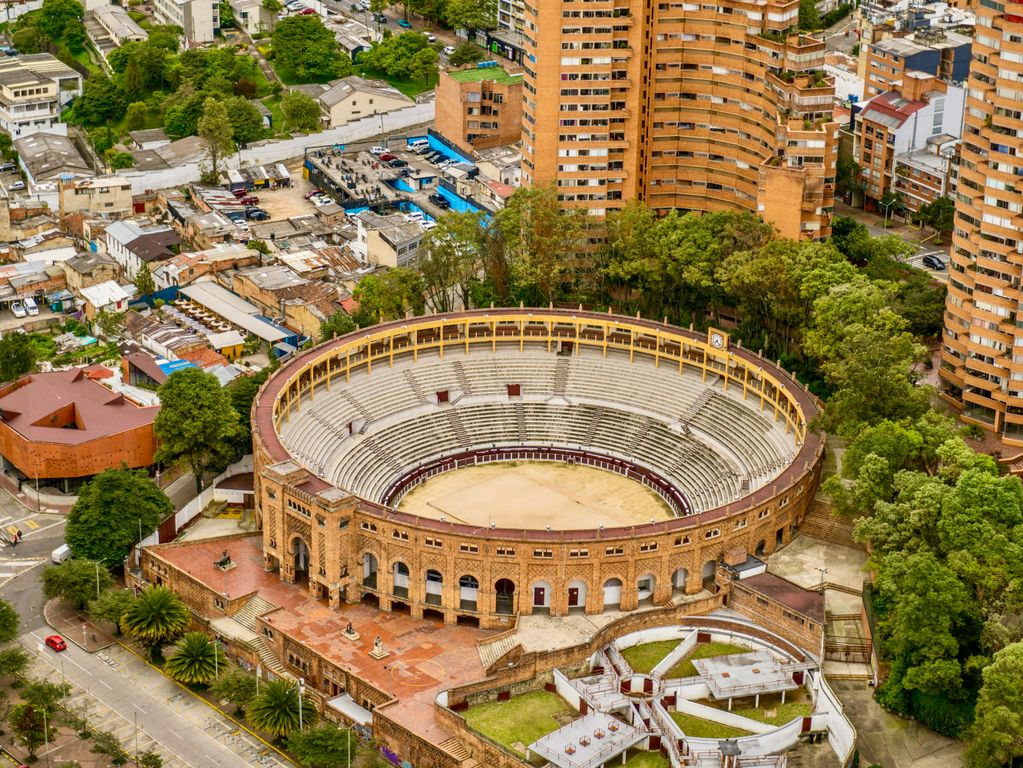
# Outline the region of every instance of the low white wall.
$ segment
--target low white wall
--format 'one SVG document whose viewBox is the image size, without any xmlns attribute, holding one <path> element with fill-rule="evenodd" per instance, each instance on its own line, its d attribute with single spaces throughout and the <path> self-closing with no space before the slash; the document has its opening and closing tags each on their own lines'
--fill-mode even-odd
<svg viewBox="0 0 1023 768">
<path fill-rule="evenodd" d="M 807 675 L 812 678 L 817 691 L 817 698 L 815 704 L 815 711 L 824 713 L 826 717 L 829 743 L 843 765 L 848 764 L 854 750 L 856 742 L 856 730 L 845 714 L 843 705 L 831 689 L 826 680 L 820 672 L 811 672 Z M 818 728 L 816 716 L 813 728 Z"/>
<path fill-rule="evenodd" d="M 556 692 L 571 706 L 577 711 L 580 709 L 581 696 L 565 675 L 558 669 L 554 669 L 553 675 Z"/>
<path fill-rule="evenodd" d="M 435 103 L 431 101 L 381 115 L 370 116 L 337 128 L 249 147 L 226 159 L 224 167 L 237 167 L 243 165 L 263 165 L 303 156 L 305 149 L 309 147 L 353 143 L 370 139 L 383 133 L 396 131 L 434 121 Z M 123 170 L 119 173 L 131 181 L 133 194 L 138 194 L 147 191 L 184 185 L 200 179 L 199 163 L 192 163 L 171 168 L 152 171 Z"/>
<path fill-rule="evenodd" d="M 667 626 L 665 627 L 656 627 L 637 631 L 623 636 L 614 641 L 614 645 L 620 649 L 651 642 L 655 642 L 675 639 L 680 640 L 693 630 L 676 626 Z"/>
<path fill-rule="evenodd" d="M 676 702 L 676 710 L 683 713 L 721 724 L 742 729 L 755 734 L 763 734 L 775 730 L 776 726 L 770 725 L 723 710 L 697 703 L 698 702 L 681 699 Z"/>
<path fill-rule="evenodd" d="M 743 755 L 762 755 L 783 752 L 795 745 L 801 731 L 801 718 L 796 718 L 786 725 L 773 729 L 770 733 L 738 738 L 736 741 Z M 702 738 L 692 738 L 687 737 L 686 742 L 691 752 L 712 751 L 716 752 L 720 744 L 719 740 Z"/>
<path fill-rule="evenodd" d="M 689 682 L 672 685 L 666 685 L 664 695 L 669 696 L 673 695 L 690 700 L 695 700 L 708 698 L 710 694 L 708 686 L 699 678 L 683 678 Z"/>
<path fill-rule="evenodd" d="M 698 633 L 694 630 L 687 636 L 663 659 L 653 668 L 651 674 L 659 677 L 665 675 L 676 663 L 680 661 L 694 649 L 697 643 Z"/>
</svg>

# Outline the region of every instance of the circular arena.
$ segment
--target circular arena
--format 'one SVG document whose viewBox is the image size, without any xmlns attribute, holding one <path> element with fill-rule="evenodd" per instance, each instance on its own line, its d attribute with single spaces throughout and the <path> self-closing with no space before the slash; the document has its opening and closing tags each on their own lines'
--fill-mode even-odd
<svg viewBox="0 0 1023 768">
<path fill-rule="evenodd" d="M 285 580 L 307 582 L 311 592 L 337 606 L 342 601 L 372 600 L 382 608 L 491 627 L 518 613 L 629 610 L 701 592 L 718 561 L 742 562 L 748 554 L 766 555 L 789 539 L 818 487 L 822 441 L 806 427 L 818 410 L 814 398 L 780 368 L 731 343 L 723 330 L 701 334 L 631 317 L 548 309 L 493 309 L 409 319 L 377 326 L 325 343 L 292 359 L 265 384 L 253 406 L 254 458 L 266 566 Z"/>
</svg>

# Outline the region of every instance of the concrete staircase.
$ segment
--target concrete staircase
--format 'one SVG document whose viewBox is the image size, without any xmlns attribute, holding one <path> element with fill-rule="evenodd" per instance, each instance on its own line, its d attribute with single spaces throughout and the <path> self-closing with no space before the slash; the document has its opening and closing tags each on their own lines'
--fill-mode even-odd
<svg viewBox="0 0 1023 768">
<path fill-rule="evenodd" d="M 480 643 L 477 647 L 483 668 L 487 670 L 510 650 L 519 643 L 514 635 L 509 635 L 487 643 Z"/>
<path fill-rule="evenodd" d="M 817 498 L 812 501 L 809 509 L 800 526 L 800 533 L 827 542 L 857 549 L 863 549 L 863 545 L 859 544 L 853 537 L 853 521 L 833 515 L 830 503 L 823 499 Z"/>
<path fill-rule="evenodd" d="M 264 637 L 259 635 L 253 644 L 257 653 L 259 656 L 264 668 L 272 672 L 278 677 L 289 678 L 293 677 L 277 658 L 270 648 Z"/>
<path fill-rule="evenodd" d="M 460 768 L 477 768 L 481 765 L 476 760 L 472 758 L 470 752 L 457 737 L 452 737 L 438 744 L 439 748 L 459 762 Z"/>
<path fill-rule="evenodd" d="M 270 603 L 257 595 L 255 595 L 245 604 L 241 610 L 232 617 L 239 624 L 253 632 L 257 631 L 256 618 L 279 607 Z"/>
<path fill-rule="evenodd" d="M 569 359 L 564 357 L 559 357 L 556 363 L 554 378 L 553 392 L 554 396 L 563 398 L 566 394 L 569 374 Z"/>
</svg>

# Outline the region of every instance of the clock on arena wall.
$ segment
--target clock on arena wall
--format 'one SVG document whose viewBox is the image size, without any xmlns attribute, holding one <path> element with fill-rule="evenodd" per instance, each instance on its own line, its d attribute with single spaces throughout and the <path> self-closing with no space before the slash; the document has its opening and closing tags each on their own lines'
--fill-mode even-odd
<svg viewBox="0 0 1023 768">
<path fill-rule="evenodd" d="M 708 343 L 716 349 L 727 349 L 729 341 L 728 334 L 720 330 L 712 328 L 708 330 Z"/>
</svg>

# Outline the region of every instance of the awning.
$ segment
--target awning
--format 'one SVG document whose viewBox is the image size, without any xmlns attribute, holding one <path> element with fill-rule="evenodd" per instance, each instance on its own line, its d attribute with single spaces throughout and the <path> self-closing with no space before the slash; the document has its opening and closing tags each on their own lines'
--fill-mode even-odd
<svg viewBox="0 0 1023 768">
<path fill-rule="evenodd" d="M 357 704 L 349 694 L 346 693 L 328 700 L 327 705 L 333 708 L 357 724 L 367 726 L 372 725 L 373 720 L 373 716 L 371 711 Z"/>
</svg>

